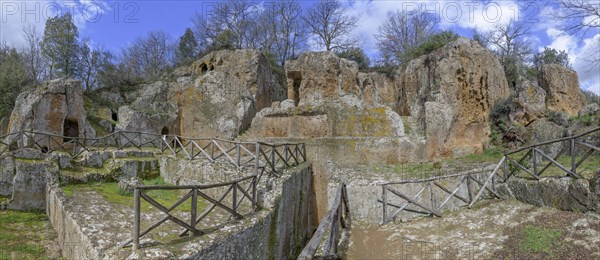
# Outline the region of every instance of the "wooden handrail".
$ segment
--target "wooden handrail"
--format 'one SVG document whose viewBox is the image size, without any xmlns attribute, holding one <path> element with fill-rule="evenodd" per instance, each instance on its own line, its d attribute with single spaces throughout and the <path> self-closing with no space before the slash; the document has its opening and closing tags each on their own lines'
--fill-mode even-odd
<svg viewBox="0 0 600 260">
<path fill-rule="evenodd" d="M 325 258 L 337 256 L 337 247 L 340 237 L 339 232 L 342 232 L 338 226 L 345 228 L 350 228 L 350 214 L 348 204 L 346 185 L 345 184 L 341 184 L 336 193 L 336 195 L 332 205 L 325 216 L 321 221 L 317 229 L 314 233 L 310 240 L 303 249 L 297 259 L 302 260 L 312 259 L 316 257 L 317 250 L 322 243 L 327 230 L 329 230 L 328 236 L 325 242 L 323 253 L 319 258 Z"/>
</svg>

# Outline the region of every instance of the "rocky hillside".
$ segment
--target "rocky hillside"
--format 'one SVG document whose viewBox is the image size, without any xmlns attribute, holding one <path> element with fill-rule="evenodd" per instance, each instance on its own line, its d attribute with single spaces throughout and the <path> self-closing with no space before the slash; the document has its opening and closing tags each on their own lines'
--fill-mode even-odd
<svg viewBox="0 0 600 260">
<path fill-rule="evenodd" d="M 254 50 L 227 50 L 212 52 L 189 66 L 178 68 L 161 80 L 124 88 L 101 89 L 84 96 L 80 84 L 72 80 L 56 80 L 45 83 L 19 97 L 8 126 L 8 132 L 23 130 L 41 131 L 61 135 L 91 137 L 121 130 L 199 137 L 213 137 L 250 139 L 279 138 L 309 139 L 322 138 L 337 139 L 383 138 L 379 143 L 387 147 L 398 146 L 391 160 L 430 160 L 481 152 L 493 142 L 517 128 L 533 130 L 540 128 L 550 129 L 548 123 L 568 125 L 569 116 L 597 120 L 598 106 L 586 106 L 574 71 L 555 65 L 545 65 L 541 70 L 539 82 L 523 81 L 511 94 L 501 65 L 493 54 L 473 41 L 461 38 L 399 68 L 390 76 L 374 72 L 360 72 L 356 63 L 337 57 L 333 52 L 308 52 L 286 63 L 284 78 L 272 69 L 266 57 Z M 408 157 L 402 153 L 416 154 Z M 595 121 L 586 124 L 598 125 Z"/>
</svg>

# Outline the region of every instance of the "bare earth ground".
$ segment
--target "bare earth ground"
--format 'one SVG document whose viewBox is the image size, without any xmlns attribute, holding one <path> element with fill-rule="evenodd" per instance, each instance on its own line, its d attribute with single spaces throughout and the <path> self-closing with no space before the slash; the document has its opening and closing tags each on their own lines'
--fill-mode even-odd
<svg viewBox="0 0 600 260">
<path fill-rule="evenodd" d="M 515 201 L 501 201 L 495 200 L 481 202 L 473 209 L 463 209 L 445 213 L 443 218 L 426 217 L 403 223 L 391 223 L 384 226 L 353 224 L 346 259 L 600 259 L 600 215 L 596 213 L 579 213 L 562 211 L 551 208 L 542 208 Z"/>
</svg>

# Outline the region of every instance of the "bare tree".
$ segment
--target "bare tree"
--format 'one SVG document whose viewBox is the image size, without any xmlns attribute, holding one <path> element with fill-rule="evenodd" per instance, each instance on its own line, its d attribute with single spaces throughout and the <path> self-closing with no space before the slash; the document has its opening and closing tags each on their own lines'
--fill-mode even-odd
<svg viewBox="0 0 600 260">
<path fill-rule="evenodd" d="M 38 82 L 43 79 L 44 62 L 40 46 L 42 40 L 41 36 L 33 25 L 31 24 L 23 27 L 23 35 L 28 43 L 22 50 L 23 56 L 29 77 L 34 83 Z"/>
<path fill-rule="evenodd" d="M 123 51 L 122 56 L 122 62 L 137 76 L 152 79 L 158 78 L 163 71 L 170 66 L 174 55 L 174 45 L 171 44 L 169 35 L 165 32 L 161 31 L 150 31 L 145 38 L 138 38 L 133 44 L 133 45 Z"/>
<path fill-rule="evenodd" d="M 86 90 L 91 90 L 98 87 L 98 78 L 99 70 L 101 70 L 101 64 L 107 52 L 103 51 L 100 49 L 93 49 L 90 47 L 89 40 L 86 39 L 81 42 L 81 49 L 80 51 L 78 75 L 77 76 L 82 82 Z"/>
<path fill-rule="evenodd" d="M 210 44 L 215 48 L 223 47 L 228 48 L 245 48 L 252 43 L 249 39 L 249 35 L 252 31 L 252 28 L 255 24 L 259 9 L 256 3 L 246 0 L 228 0 L 226 1 L 216 2 L 208 13 L 197 13 L 192 20 L 194 24 L 195 32 L 199 39 L 198 40 L 203 43 L 205 42 Z"/>
<path fill-rule="evenodd" d="M 347 14 L 346 10 L 339 0 L 320 0 L 307 10 L 303 19 L 308 30 L 318 38 L 327 51 L 342 51 L 355 45 L 355 41 L 351 40 L 349 36 L 357 24 L 359 18 L 351 15 Z"/>
<path fill-rule="evenodd" d="M 377 35 L 375 36 L 377 40 L 377 46 L 385 63 L 398 64 L 404 63 L 409 61 L 411 57 L 410 51 L 429 39 L 434 32 L 434 16 L 424 12 L 413 12 L 409 13 L 404 11 L 397 11 L 393 12 L 388 12 L 387 18 L 383 24 L 379 26 Z"/>
<path fill-rule="evenodd" d="M 483 41 L 487 42 L 489 47 L 498 55 L 504 68 L 506 77 L 513 90 L 521 80 L 521 72 L 525 71 L 526 61 L 531 54 L 531 44 L 525 39 L 530 33 L 531 27 L 525 22 L 512 19 L 508 22 L 509 23 L 496 25 L 493 30 L 489 32 Z"/>
<path fill-rule="evenodd" d="M 581 35 L 580 39 L 584 39 L 588 33 L 592 33 L 594 35 L 600 33 L 600 2 L 588 0 L 561 0 L 560 3 L 561 11 L 554 14 L 555 17 L 560 19 L 565 22 L 562 29 L 566 32 L 572 35 Z M 600 64 L 600 54 L 596 53 L 586 60 L 590 61 L 591 70 Z M 600 42 L 596 41 L 595 44 L 596 49 L 600 49 Z"/>
<path fill-rule="evenodd" d="M 301 44 L 307 39 L 307 34 L 302 17 L 302 9 L 299 3 L 294 0 L 283 0 L 274 4 L 274 10 L 276 17 L 276 24 L 279 28 L 274 28 L 277 33 L 275 42 L 276 48 L 277 58 L 281 65 L 284 65 L 286 60 L 296 57 L 296 56 Z"/>
</svg>

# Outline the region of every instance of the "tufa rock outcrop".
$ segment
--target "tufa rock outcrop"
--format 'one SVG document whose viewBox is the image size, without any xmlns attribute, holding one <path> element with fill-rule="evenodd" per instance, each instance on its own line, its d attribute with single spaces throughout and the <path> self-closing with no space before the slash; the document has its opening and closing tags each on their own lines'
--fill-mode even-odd
<svg viewBox="0 0 600 260">
<path fill-rule="evenodd" d="M 288 86 L 288 99 L 263 110 L 253 119 L 252 128 L 263 137 L 288 137 L 309 138 L 332 137 L 404 137 L 404 130 L 401 118 L 390 108 L 379 103 L 390 100 L 380 98 L 380 93 L 387 95 L 394 92 L 393 83 L 388 83 L 387 79 L 376 74 L 359 73 L 357 63 L 336 56 L 333 52 L 311 52 L 302 54 L 297 60 L 287 62 L 285 66 Z"/>
<path fill-rule="evenodd" d="M 129 105 L 121 106 L 118 110 L 115 131 L 123 131 L 144 132 L 158 134 L 174 134 L 178 122 L 176 106 L 168 101 L 168 94 L 171 84 L 162 81 L 159 81 L 149 84 L 142 85 L 140 89 L 127 95 L 128 99 L 134 101 Z"/>
<path fill-rule="evenodd" d="M 514 121 L 526 126 L 539 118 L 543 117 L 546 110 L 546 106 L 545 102 L 546 96 L 546 91 L 530 81 L 524 81 L 517 85 L 517 94 L 512 101 L 515 105 L 515 109 L 511 113 L 510 118 Z"/>
<path fill-rule="evenodd" d="M 577 74 L 575 71 L 569 69 L 556 64 L 546 64 L 542 66 L 539 79 L 541 87 L 547 92 L 546 101 L 546 105 L 549 110 L 566 113 L 571 116 L 577 116 L 578 112 L 582 109 L 586 102 L 579 86 Z"/>
<path fill-rule="evenodd" d="M 405 69 L 398 72 L 401 76 L 400 97 L 399 103 L 402 115 L 413 117 L 416 122 L 415 130 L 424 133 L 427 142 L 426 147 L 429 159 L 440 157 L 455 156 L 483 151 L 484 147 L 489 139 L 490 128 L 489 123 L 489 113 L 494 103 L 509 96 L 510 91 L 501 66 L 495 55 L 475 42 L 464 38 L 461 38 L 410 62 Z"/>
<path fill-rule="evenodd" d="M 57 79 L 42 83 L 34 89 L 21 93 L 17 98 L 8 126 L 8 132 L 11 133 L 22 131 L 33 131 L 53 134 L 53 135 L 73 137 L 95 137 L 95 132 L 86 119 L 87 114 L 84 108 L 83 93 L 83 89 L 80 82 L 72 79 Z M 58 146 L 64 141 L 60 138 L 55 138 L 54 142 L 50 142 L 50 146 Z M 18 136 L 8 136 L 6 142 L 11 143 L 15 141 Z M 23 146 L 29 146 L 31 141 L 25 137 Z"/>
<path fill-rule="evenodd" d="M 176 71 L 178 77 L 177 82 L 169 92 L 169 100 L 177 107 L 179 120 L 178 131 L 182 136 L 199 137 L 218 137 L 232 139 L 249 127 L 255 114 L 262 109 L 270 106 L 272 102 L 285 99 L 285 91 L 283 87 L 283 82 L 271 68 L 266 57 L 256 50 L 223 50 L 213 52 L 194 62 L 192 66 L 187 69 L 180 69 Z"/>
</svg>

